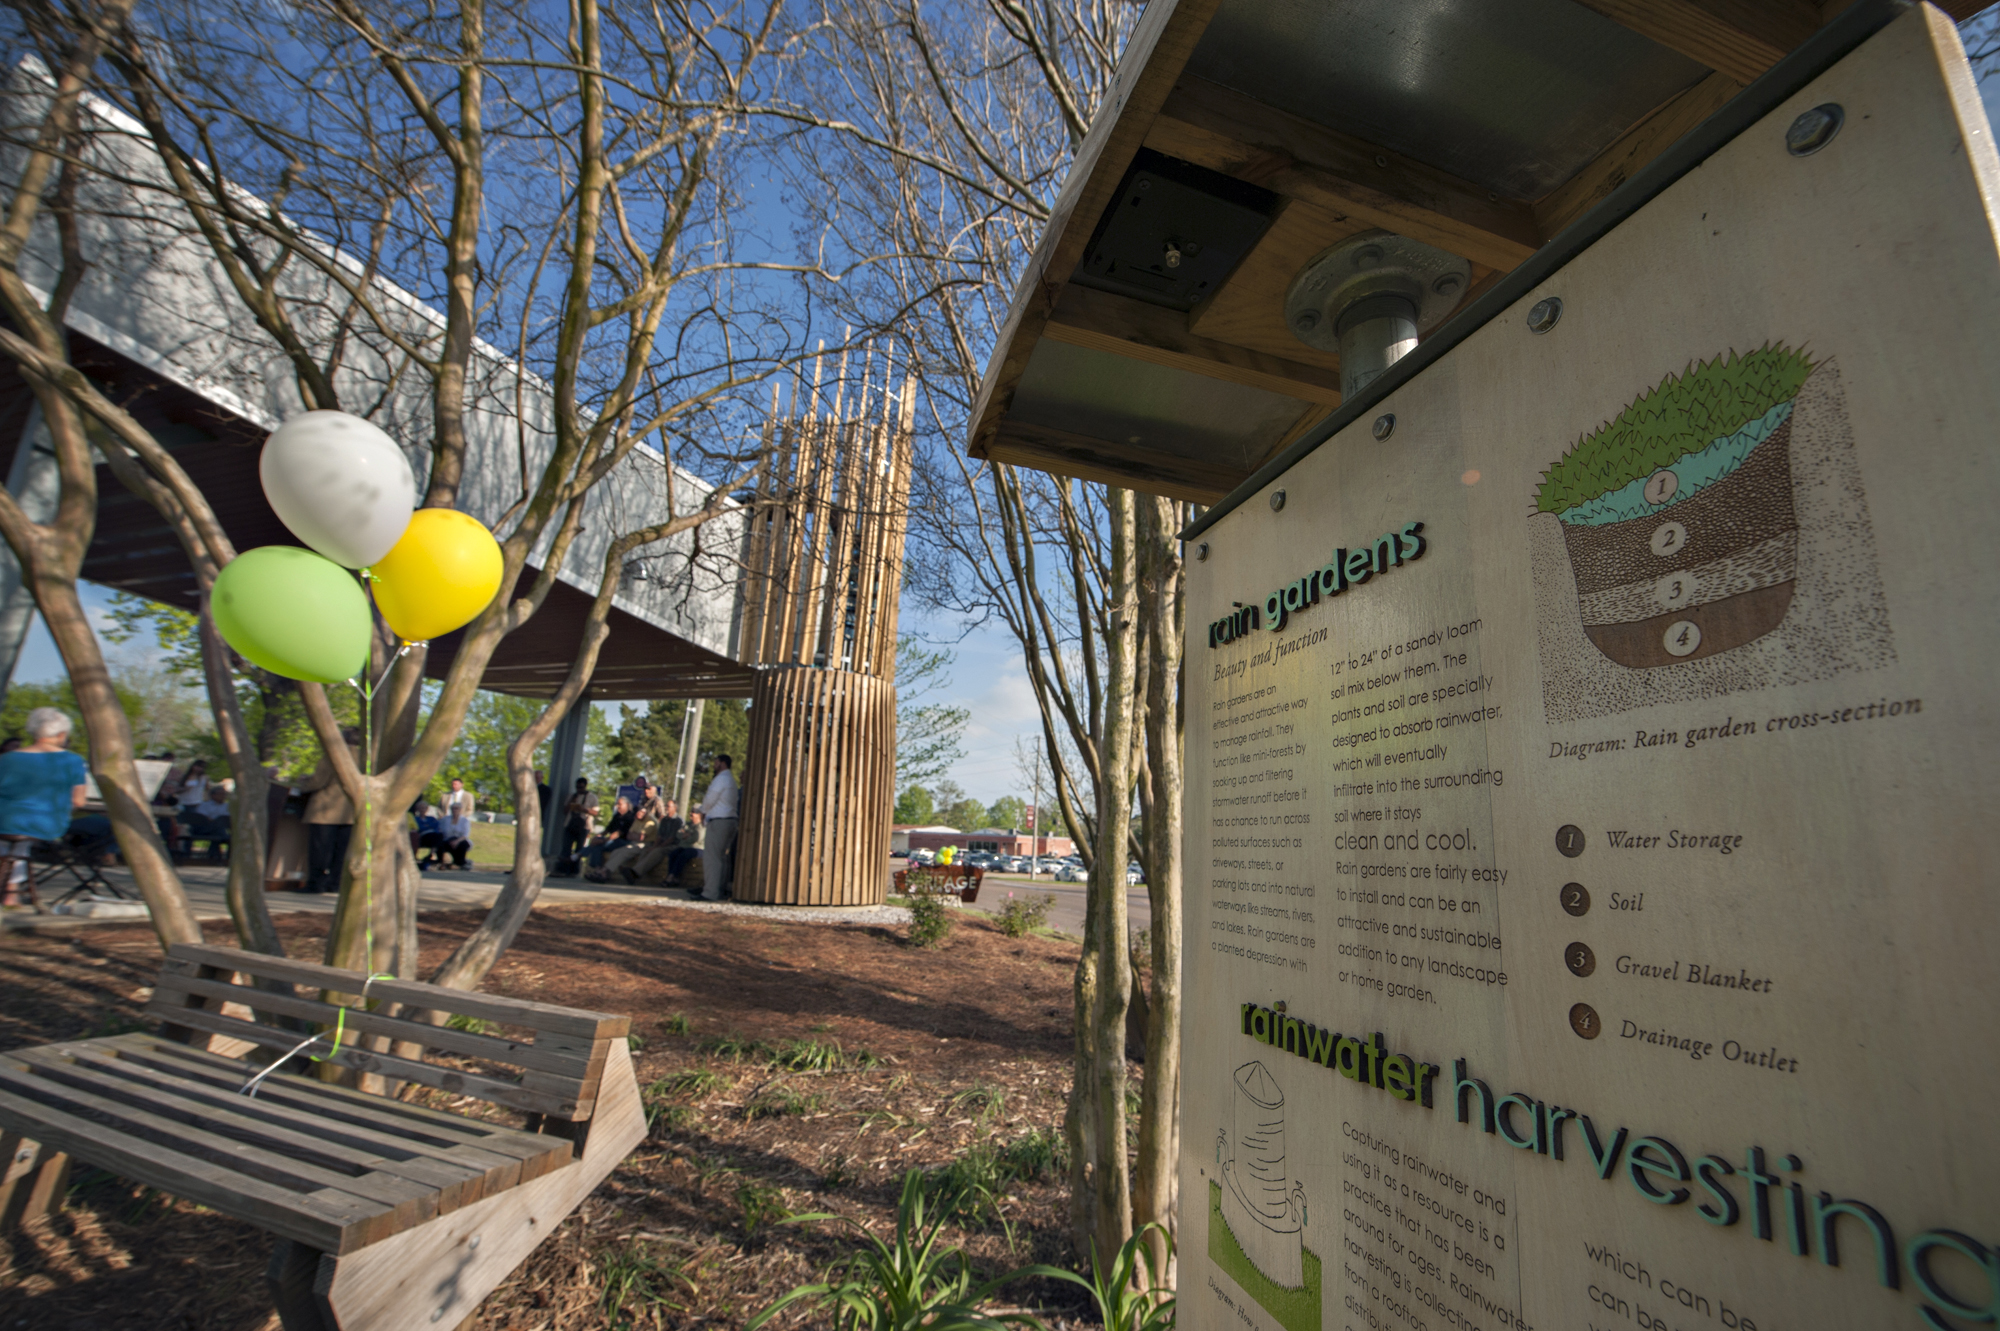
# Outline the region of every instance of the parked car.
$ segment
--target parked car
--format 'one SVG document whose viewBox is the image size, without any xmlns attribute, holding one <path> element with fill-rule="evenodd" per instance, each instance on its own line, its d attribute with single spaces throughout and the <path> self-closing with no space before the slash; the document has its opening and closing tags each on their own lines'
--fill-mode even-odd
<svg viewBox="0 0 2000 1331">
<path fill-rule="evenodd" d="M 1055 873 L 1055 882 L 1078 883 L 1086 882 L 1088 878 L 1088 873 L 1081 864 L 1065 863 Z"/>
<path fill-rule="evenodd" d="M 934 851 L 927 849 L 920 849 L 909 852 L 908 857 L 909 863 L 913 865 L 928 865 L 934 863 L 936 859 L 936 855 Z"/>
<path fill-rule="evenodd" d="M 1144 875 L 1141 866 L 1136 863 L 1128 864 L 1126 876 L 1129 886 L 1136 886 L 1144 883 Z"/>
</svg>

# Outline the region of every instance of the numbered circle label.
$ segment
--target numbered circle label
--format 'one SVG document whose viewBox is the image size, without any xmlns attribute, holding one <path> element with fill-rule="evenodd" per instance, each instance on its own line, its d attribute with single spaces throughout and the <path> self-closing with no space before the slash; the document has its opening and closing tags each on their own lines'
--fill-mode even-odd
<svg viewBox="0 0 2000 1331">
<path fill-rule="evenodd" d="M 1569 1011 L 1569 1023 L 1576 1034 L 1585 1039 L 1596 1039 L 1601 1032 L 1602 1027 L 1600 1017 L 1590 1005 L 1583 1003 L 1577 1003 Z"/>
<path fill-rule="evenodd" d="M 1574 858 L 1582 854 L 1585 847 L 1585 836 L 1580 828 L 1572 824 L 1565 824 L 1558 829 L 1555 837 L 1556 847 L 1563 856 L 1570 858 Z"/>
<path fill-rule="evenodd" d="M 1695 594 L 1696 582 L 1691 572 L 1683 571 L 1664 576 L 1656 583 L 1655 598 L 1664 609 L 1678 609 L 1689 604 Z"/>
<path fill-rule="evenodd" d="M 1652 534 L 1649 542 L 1652 553 L 1659 557 L 1665 558 L 1679 554 L 1687 543 L 1688 535 L 1685 526 L 1675 520 L 1659 525 Z"/>
<path fill-rule="evenodd" d="M 1588 977 L 1594 972 L 1596 963 L 1593 951 L 1587 944 L 1579 941 L 1570 943 L 1564 952 L 1564 961 L 1569 970 L 1578 977 Z"/>
<path fill-rule="evenodd" d="M 1692 621 L 1680 620 L 1669 625 L 1663 636 L 1663 647 L 1668 654 L 1677 658 L 1689 656 L 1699 648 L 1702 636 L 1699 626 Z"/>
<path fill-rule="evenodd" d="M 1668 502 L 1678 491 L 1678 478 L 1674 471 L 1663 469 L 1650 476 L 1643 487 L 1643 495 L 1648 503 L 1656 506 Z"/>
<path fill-rule="evenodd" d="M 1581 917 L 1589 911 L 1591 903 L 1590 895 L 1583 885 L 1573 882 L 1563 885 L 1559 897 L 1562 908 L 1572 917 Z"/>
</svg>

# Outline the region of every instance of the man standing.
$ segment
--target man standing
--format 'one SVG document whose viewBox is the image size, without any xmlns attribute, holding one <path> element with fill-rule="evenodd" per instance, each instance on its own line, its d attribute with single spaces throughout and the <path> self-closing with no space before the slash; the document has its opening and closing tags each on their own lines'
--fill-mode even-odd
<svg viewBox="0 0 2000 1331">
<path fill-rule="evenodd" d="M 728 754 L 716 754 L 713 760 L 714 772 L 701 807 L 706 830 L 703 852 L 704 882 L 703 899 L 711 901 L 720 900 L 729 882 L 733 861 L 731 856 L 738 829 L 738 785 L 732 770 L 732 760 Z"/>
<path fill-rule="evenodd" d="M 444 797 L 442 807 L 443 814 L 448 817 L 461 815 L 469 821 L 475 809 L 475 796 L 465 788 L 462 779 L 455 777 L 449 781 L 449 790 Z"/>
</svg>

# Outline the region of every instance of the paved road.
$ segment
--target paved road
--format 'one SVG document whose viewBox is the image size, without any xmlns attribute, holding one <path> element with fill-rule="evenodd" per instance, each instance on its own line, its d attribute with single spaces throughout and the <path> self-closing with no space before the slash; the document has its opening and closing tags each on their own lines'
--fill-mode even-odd
<svg viewBox="0 0 2000 1331">
<path fill-rule="evenodd" d="M 1080 938 L 1083 932 L 1085 885 L 1078 883 L 1053 883 L 1046 876 L 1031 882 L 1026 875 L 1003 875 L 987 874 L 983 880 L 978 906 L 996 912 L 1002 909 L 1009 891 L 1024 896 L 1035 894 L 1053 894 L 1057 903 L 1050 911 L 1050 926 Z M 1130 890 L 1127 898 L 1130 927 L 1135 931 L 1150 925 L 1150 902 L 1147 889 L 1141 886 Z"/>
</svg>

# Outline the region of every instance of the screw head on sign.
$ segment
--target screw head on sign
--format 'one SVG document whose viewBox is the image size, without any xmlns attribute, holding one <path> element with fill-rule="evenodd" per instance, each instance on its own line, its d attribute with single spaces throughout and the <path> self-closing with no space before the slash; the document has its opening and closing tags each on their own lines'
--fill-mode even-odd
<svg viewBox="0 0 2000 1331">
<path fill-rule="evenodd" d="M 1373 437 L 1378 441 L 1386 441 L 1393 434 L 1396 424 L 1396 418 L 1393 414 L 1385 413 L 1374 420 L 1372 429 Z"/>
<path fill-rule="evenodd" d="M 1563 314 L 1563 303 L 1560 298 L 1551 296 L 1537 302 L 1531 309 L 1527 317 L 1527 326 L 1531 332 L 1538 335 L 1546 333 L 1556 326 Z"/>
<path fill-rule="evenodd" d="M 1795 157 L 1809 156 L 1824 148 L 1837 136 L 1844 122 L 1844 109 L 1839 103 L 1826 103 L 1802 113 L 1788 127 L 1785 136 L 1786 150 Z"/>
<path fill-rule="evenodd" d="M 1283 509 L 1286 502 L 1286 491 L 1282 489 L 1272 491 L 1269 502 L 1271 509 L 1275 512 Z"/>
</svg>

